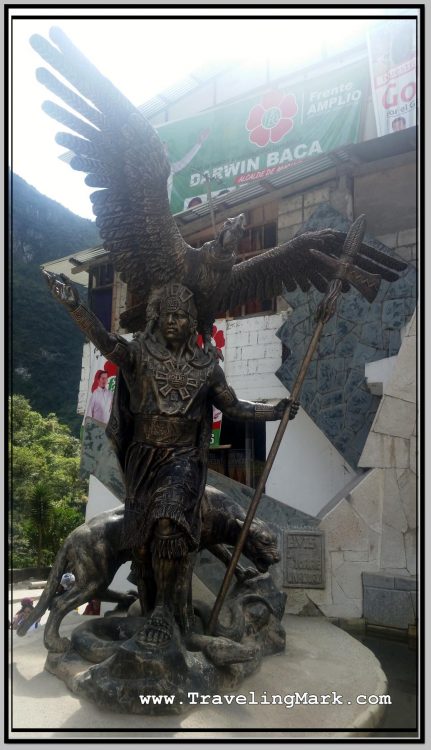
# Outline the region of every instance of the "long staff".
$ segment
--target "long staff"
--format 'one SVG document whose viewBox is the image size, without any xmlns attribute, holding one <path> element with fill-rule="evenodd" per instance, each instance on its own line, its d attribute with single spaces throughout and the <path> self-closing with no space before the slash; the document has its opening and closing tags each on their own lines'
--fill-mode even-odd
<svg viewBox="0 0 431 750">
<path fill-rule="evenodd" d="M 309 366 L 318 344 L 324 326 L 335 312 L 337 300 L 342 290 L 343 280 L 349 276 L 349 270 L 362 242 L 366 227 L 365 216 L 361 214 L 351 226 L 346 238 L 341 256 L 339 269 L 335 278 L 331 281 L 327 291 L 317 310 L 316 317 L 317 323 L 312 338 L 291 392 L 291 401 L 297 400 Z M 281 420 L 263 470 L 250 505 L 229 565 L 212 611 L 208 626 L 208 633 L 213 634 L 222 606 L 230 585 L 234 572 L 242 551 L 265 486 L 290 418 L 290 410 L 288 406 Z M 375 284 L 378 277 L 373 279 Z"/>
</svg>

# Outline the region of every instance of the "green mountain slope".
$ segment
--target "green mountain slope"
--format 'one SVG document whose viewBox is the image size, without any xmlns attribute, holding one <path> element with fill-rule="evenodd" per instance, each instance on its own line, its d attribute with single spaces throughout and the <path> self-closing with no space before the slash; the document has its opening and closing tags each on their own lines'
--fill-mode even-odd
<svg viewBox="0 0 431 750">
<path fill-rule="evenodd" d="M 41 263 L 100 244 L 100 238 L 95 223 L 77 216 L 56 202 L 42 195 L 17 175 L 11 175 L 11 225 L 10 240 L 11 268 L 11 333 L 10 352 L 12 392 L 26 396 L 34 409 L 45 415 L 55 411 L 60 421 L 69 425 L 74 434 L 78 434 L 82 418 L 77 415 L 76 411 L 84 338 L 74 325 L 64 308 L 52 298 L 40 272 Z"/>
</svg>

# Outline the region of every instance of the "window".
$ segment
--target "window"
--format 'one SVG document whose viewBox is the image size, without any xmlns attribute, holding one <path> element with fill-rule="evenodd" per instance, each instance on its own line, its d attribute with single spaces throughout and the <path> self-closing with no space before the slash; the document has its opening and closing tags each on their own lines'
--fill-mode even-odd
<svg viewBox="0 0 431 750">
<path fill-rule="evenodd" d="M 89 302 L 90 308 L 109 332 L 111 330 L 112 320 L 112 300 L 114 273 L 112 264 L 100 264 L 91 268 L 89 274 Z"/>
<path fill-rule="evenodd" d="M 261 254 L 264 250 L 276 246 L 277 242 L 277 226 L 276 222 L 270 222 L 260 226 L 250 227 L 246 232 L 239 244 L 238 251 L 238 263 Z M 276 298 L 266 299 L 250 300 L 244 305 L 240 305 L 229 311 L 229 317 L 240 317 L 246 315 L 251 315 L 265 312 L 270 313 L 276 311 Z"/>
<path fill-rule="evenodd" d="M 234 421 L 223 415 L 220 440 L 220 448 L 209 449 L 209 468 L 255 489 L 264 468 L 266 457 L 266 428 L 264 422 Z"/>
</svg>

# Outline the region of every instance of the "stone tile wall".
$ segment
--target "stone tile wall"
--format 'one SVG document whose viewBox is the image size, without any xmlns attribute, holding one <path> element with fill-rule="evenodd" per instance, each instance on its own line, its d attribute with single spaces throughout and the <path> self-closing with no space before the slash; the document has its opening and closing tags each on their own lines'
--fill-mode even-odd
<svg viewBox="0 0 431 750">
<path fill-rule="evenodd" d="M 411 261 L 397 282 L 390 283 L 383 281 L 375 301 L 371 305 L 354 289 L 339 300 L 336 313 L 326 326 L 320 341 L 317 354 L 311 364 L 302 390 L 301 405 L 352 467 L 356 468 L 380 401 L 378 397 L 370 393 L 366 384 L 364 368 L 366 363 L 397 355 L 400 345 L 400 332 L 413 313 L 416 302 L 416 269 Z M 276 375 L 290 390 L 314 329 L 314 314 L 323 295 L 313 290 L 306 294 L 299 290 L 284 296 L 294 310 L 280 331 L 280 338 L 290 353 Z M 328 202 L 323 204 L 312 203 L 313 212 L 303 224 L 295 224 L 292 234 L 330 226 L 346 232 L 350 223 Z M 410 261 L 415 255 L 415 229 L 408 229 L 378 239 L 366 236 L 366 241 L 387 253 L 397 252 Z M 303 208 L 288 212 L 287 216 L 305 217 L 305 205 L 310 201 L 332 200 L 336 194 L 341 202 L 342 190 L 335 191 L 332 182 L 324 187 L 294 198 L 299 206 L 301 200 Z M 280 220 L 286 221 L 285 214 L 280 214 Z M 392 246 L 382 245 L 382 238 Z M 284 202 L 280 210 L 284 210 L 288 202 Z"/>
<path fill-rule="evenodd" d="M 406 628 L 413 622 L 416 615 L 416 491 L 416 314 L 408 323 L 392 376 L 387 384 L 359 462 L 361 467 L 369 471 L 350 486 L 349 492 L 321 511 L 319 530 L 326 532 L 326 588 L 324 592 L 310 589 L 289 596 L 288 607 L 292 612 L 298 612 L 311 601 L 327 616 L 348 618 L 364 616 L 370 623 L 397 628 Z"/>
<path fill-rule="evenodd" d="M 417 610 L 417 584 L 416 577 L 406 578 L 408 577 L 383 574 L 372 574 L 364 572 L 363 577 L 364 607 L 364 617 L 367 624 L 395 628 L 405 630 L 416 622 Z"/>
<path fill-rule="evenodd" d="M 417 235 L 415 227 L 392 233 L 377 236 L 376 239 L 387 247 L 393 249 L 397 256 L 409 263 L 413 263 L 416 267 L 417 255 Z"/>
</svg>

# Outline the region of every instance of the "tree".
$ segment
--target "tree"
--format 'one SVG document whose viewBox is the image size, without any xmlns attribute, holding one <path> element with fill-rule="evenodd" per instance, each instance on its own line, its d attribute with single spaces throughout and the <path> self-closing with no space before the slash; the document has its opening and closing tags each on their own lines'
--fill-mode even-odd
<svg viewBox="0 0 431 750">
<path fill-rule="evenodd" d="M 10 497 L 11 501 L 10 516 L 12 536 L 12 563 L 14 567 L 33 565 L 50 565 L 67 534 L 84 520 L 84 505 L 86 501 L 87 483 L 79 477 L 80 441 L 72 436 L 69 428 L 61 424 L 53 413 L 45 417 L 32 409 L 27 399 L 20 395 L 13 395 L 10 401 L 9 421 L 10 441 Z"/>
<path fill-rule="evenodd" d="M 54 507 L 48 486 L 39 480 L 34 486 L 29 496 L 27 511 L 29 520 L 31 525 L 29 530 L 32 537 L 29 541 L 34 541 L 36 549 L 36 563 L 39 568 L 42 564 L 43 552 L 49 533 L 49 531 L 53 524 Z"/>
</svg>

